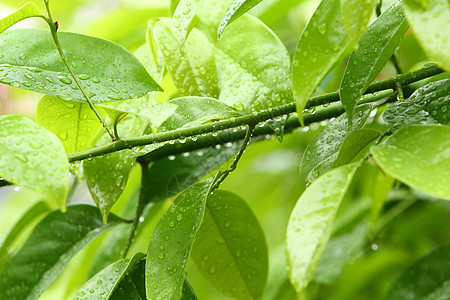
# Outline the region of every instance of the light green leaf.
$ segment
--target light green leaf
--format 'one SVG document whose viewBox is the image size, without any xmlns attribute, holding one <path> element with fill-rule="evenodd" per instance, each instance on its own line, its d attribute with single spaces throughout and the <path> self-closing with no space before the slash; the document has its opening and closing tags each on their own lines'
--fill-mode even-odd
<svg viewBox="0 0 450 300">
<path fill-rule="evenodd" d="M 410 125 L 402 128 L 380 145 L 374 146 L 370 149 L 372 154 L 379 167 L 387 174 L 410 186 L 444 199 L 450 200 L 450 185 L 448 184 L 450 176 L 450 157 L 448 153 L 450 148 L 450 127 L 443 125 Z"/>
<path fill-rule="evenodd" d="M 350 132 L 348 125 L 348 118 L 346 114 L 343 114 L 330 123 L 320 132 L 314 137 L 308 145 L 302 157 L 300 168 L 300 179 L 307 185 L 314 181 L 318 177 L 332 168 L 336 159 L 337 159 L 343 143 Z M 354 114 L 354 129 L 359 129 L 364 126 L 372 108 L 372 105 L 368 104 L 364 104 L 359 106 L 358 106 Z"/>
<path fill-rule="evenodd" d="M 432 82 L 420 88 L 413 93 L 407 101 L 403 101 L 389 106 L 383 113 L 383 118 L 392 130 L 397 130 L 405 125 L 416 124 L 450 124 L 450 78 L 438 81 Z"/>
<path fill-rule="evenodd" d="M 368 145 L 380 136 L 383 132 L 369 128 L 365 128 L 352 131 L 347 135 L 343 141 L 339 151 L 338 155 L 333 164 L 333 167 L 335 167 L 346 164 L 350 162 Z"/>
<path fill-rule="evenodd" d="M 299 295 L 300 299 L 304 299 L 305 290 L 309 282 L 312 278 L 326 245 L 330 235 L 335 217 L 341 201 L 350 183 L 359 163 L 352 163 L 332 170 L 318 178 L 302 195 L 295 206 L 291 214 L 288 225 L 286 243 L 287 259 L 288 271 L 291 282 Z"/>
<path fill-rule="evenodd" d="M 358 48 L 351 55 L 342 80 L 339 93 L 340 93 L 341 102 L 349 116 L 352 116 L 357 103 L 367 88 L 379 73 L 393 54 L 407 30 L 408 26 L 403 10 L 402 2 L 397 0 L 376 19 L 368 28 L 359 41 Z M 353 124 L 353 119 L 349 117 L 349 124 L 351 128 Z"/>
<path fill-rule="evenodd" d="M 368 23 L 375 9 L 376 3 L 377 5 L 377 0 L 341 0 L 340 11 L 343 25 L 350 39 L 356 47 L 359 40 L 366 29 Z"/>
<path fill-rule="evenodd" d="M 150 76 L 142 65 L 132 54 L 122 47 L 112 42 L 90 36 L 67 32 L 59 32 L 59 38 L 68 60 L 82 85 L 94 103 L 97 103 L 141 97 L 151 91 L 162 90 L 159 86 Z M 12 29 L 0 35 L 0 43 L 4 48 L 3 55 L 0 59 L 0 82 L 13 86 L 35 91 L 66 100 L 85 102 L 84 97 L 69 74 L 58 53 L 48 30 L 34 29 Z"/>
<path fill-rule="evenodd" d="M 286 48 L 279 38 L 266 26 L 258 19 L 249 15 L 243 15 L 228 26 L 218 42 L 218 46 L 215 50 L 215 56 L 219 81 L 220 93 L 219 100 L 239 110 L 251 111 L 265 109 L 292 102 L 292 94 L 290 84 L 290 58 Z"/>
<path fill-rule="evenodd" d="M 141 253 L 137 253 L 130 259 L 121 259 L 110 265 L 89 279 L 81 288 L 73 298 L 77 300 L 87 300 L 110 299 L 115 290 L 131 268 L 137 264 L 142 258 L 145 255 Z"/>
<path fill-rule="evenodd" d="M 442 67 L 448 71 L 450 71 L 450 55 L 449 51 L 450 47 L 450 31 L 447 29 L 450 28 L 450 4 L 448 0 L 405 0 L 404 2 L 406 15 L 416 38 L 430 59 L 436 62 Z"/>
<path fill-rule="evenodd" d="M 245 201 L 235 194 L 228 191 L 218 190 L 208 197 L 204 220 L 197 234 L 192 251 L 192 258 L 203 275 L 212 283 L 215 288 L 226 295 L 238 299 L 260 299 L 266 283 L 268 271 L 268 251 L 263 231 L 252 211 Z"/>
<path fill-rule="evenodd" d="M 56 136 L 26 117 L 17 115 L 0 116 L 0 177 L 13 184 L 29 188 L 45 195 L 52 201 L 64 208 L 68 190 L 69 176 L 68 160 L 63 146 Z"/>
<path fill-rule="evenodd" d="M 307 100 L 338 61 L 342 60 L 348 51 L 350 43 L 342 23 L 340 12 L 340 0 L 323 0 L 314 13 L 299 39 L 293 59 L 292 78 L 292 88 L 296 105 L 296 109 L 301 124 L 303 124 L 303 111 L 306 105 Z"/>
<path fill-rule="evenodd" d="M 0 276 L 0 299 L 21 300 L 27 300 L 38 299 L 41 294 L 62 272 L 71 258 L 85 246 L 112 226 L 121 223 L 117 217 L 111 216 L 107 225 L 103 225 L 100 214 L 97 208 L 89 205 L 75 205 L 67 207 L 67 212 L 55 211 L 44 218 L 35 228 L 19 252 L 9 260 Z"/>
<path fill-rule="evenodd" d="M 65 149 L 66 153 L 72 153 L 90 148 L 92 141 L 102 126 L 101 124 L 87 103 L 79 103 L 63 100 L 49 96 L 44 96 L 38 103 L 36 111 L 36 119 L 37 123 L 53 133 L 60 139 Z"/>
<path fill-rule="evenodd" d="M 374 230 L 377 221 L 380 216 L 380 214 L 387 199 L 388 195 L 392 188 L 394 184 L 395 180 L 390 176 L 379 171 L 378 171 L 374 182 L 373 189 L 371 195 L 372 200 L 371 215 L 370 219 L 372 228 L 370 229 Z"/>
<path fill-rule="evenodd" d="M 134 157 L 131 150 L 127 149 L 107 154 L 101 157 L 96 157 L 91 160 L 85 160 L 83 163 L 84 173 L 86 178 L 86 182 L 90 192 L 103 217 L 103 221 L 106 223 L 110 210 L 120 196 L 126 185 L 128 179 L 128 175 L 133 165 Z"/>
<path fill-rule="evenodd" d="M 213 48 L 207 38 L 199 30 L 193 30 L 184 47 L 181 46 L 174 34 L 172 27 L 171 20 L 166 18 L 160 18 L 151 28 L 153 35 L 163 54 L 164 60 L 168 70 L 175 84 L 182 95 L 213 97 L 217 99 L 218 93 L 218 86 L 214 59 Z"/>
<path fill-rule="evenodd" d="M 7 29 L 13 25 L 25 19 L 33 17 L 40 17 L 45 18 L 45 16 L 41 13 L 39 9 L 34 2 L 28 2 L 20 8 L 11 14 L 4 18 L 0 20 L 0 33 L 4 32 Z"/>
<path fill-rule="evenodd" d="M 448 259 L 450 256 L 450 245 L 446 244 L 437 248 L 429 254 L 423 257 L 407 269 L 401 276 L 392 286 L 385 299 L 388 300 L 407 300 L 411 299 L 432 300 L 446 300 L 450 294 L 450 260 Z"/>
<path fill-rule="evenodd" d="M 241 16 L 255 6 L 263 0 L 234 0 L 233 2 L 226 12 L 220 23 L 218 27 L 217 35 L 219 38 L 225 28 L 227 26 L 239 17 Z"/>
<path fill-rule="evenodd" d="M 180 1 L 181 0 L 171 0 L 170 3 L 170 8 L 171 16 L 173 15 Z"/>
<path fill-rule="evenodd" d="M 209 179 L 191 186 L 177 197 L 171 205 L 168 210 L 161 218 L 153 232 L 149 245 L 147 256 L 146 271 L 146 290 L 148 299 L 158 299 L 164 297 L 175 300 L 181 298 L 182 294 L 182 288 L 188 259 L 196 234 L 200 227 L 205 208 L 206 201 L 213 180 Z"/>
<path fill-rule="evenodd" d="M 185 46 L 186 39 L 194 27 L 198 24 L 199 20 L 194 9 L 193 8 L 191 0 L 183 0 L 179 1 L 178 5 L 175 10 L 173 16 L 173 23 L 175 26 L 174 33 L 176 37 L 182 46 Z"/>
<path fill-rule="evenodd" d="M 252 14 L 259 18 L 263 23 L 270 27 L 274 26 L 279 21 L 284 18 L 286 18 L 288 13 L 294 9 L 298 5 L 305 1 L 303 0 L 265 0 L 260 3 L 252 12 Z"/>
</svg>

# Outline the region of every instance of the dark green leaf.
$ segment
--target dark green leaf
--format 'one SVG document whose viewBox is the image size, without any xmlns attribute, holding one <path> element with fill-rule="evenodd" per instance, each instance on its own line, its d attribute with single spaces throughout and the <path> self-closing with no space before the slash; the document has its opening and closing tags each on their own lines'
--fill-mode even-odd
<svg viewBox="0 0 450 300">
<path fill-rule="evenodd" d="M 342 199 L 360 163 L 352 163 L 332 170 L 318 178 L 301 196 L 293 210 L 290 217 L 287 232 L 286 244 L 288 271 L 292 283 L 300 298 L 304 296 L 306 287 L 313 276 L 326 245 L 330 235 L 335 217 Z"/>
<path fill-rule="evenodd" d="M 300 167 L 300 177 L 302 181 L 308 184 L 315 180 L 317 177 L 331 169 L 338 155 L 343 142 L 350 132 L 348 125 L 348 119 L 346 114 L 340 116 L 330 123 L 318 134 L 314 138 L 308 145 L 303 156 Z M 365 104 L 357 107 L 357 108 L 354 114 L 354 129 L 358 129 L 363 127 L 370 113 L 372 106 L 369 104 Z"/>
<path fill-rule="evenodd" d="M 262 1 L 263 0 L 234 0 L 232 4 L 229 7 L 221 21 L 218 27 L 217 35 L 219 38 L 225 28 L 227 26 L 239 17 L 248 11 Z"/>
<path fill-rule="evenodd" d="M 125 299 L 130 300 L 141 300 L 146 299 L 145 280 L 145 268 L 146 260 L 143 259 L 138 263 L 131 268 L 128 273 L 124 278 L 119 284 L 112 295 L 110 299 L 113 300 L 121 300 Z"/>
<path fill-rule="evenodd" d="M 197 234 L 192 251 L 192 258 L 203 275 L 221 292 L 236 299 L 260 299 L 266 283 L 268 268 L 268 252 L 264 234 L 258 221 L 245 201 L 235 194 L 228 191 L 218 190 L 208 197 L 204 220 Z"/>
<path fill-rule="evenodd" d="M 184 280 L 182 292 L 182 300 L 196 300 L 198 299 L 194 291 L 189 283 L 186 278 Z"/>
<path fill-rule="evenodd" d="M 377 4 L 377 0 L 341 0 L 341 4 L 340 9 L 342 20 L 343 25 L 350 39 L 354 45 L 357 45 L 360 38 L 365 30 Z"/>
<path fill-rule="evenodd" d="M 13 25 L 21 21 L 22 20 L 33 17 L 44 17 L 34 2 L 29 2 L 11 14 L 4 18 L 0 20 L 0 33 L 1 33 Z"/>
<path fill-rule="evenodd" d="M 340 12 L 340 0 L 323 0 L 314 13 L 299 39 L 293 59 L 292 78 L 292 87 L 300 122 L 303 123 L 302 115 L 308 99 L 336 63 L 344 58 L 349 48 L 350 43 L 342 23 Z"/>
<path fill-rule="evenodd" d="M 112 295 L 122 279 L 125 277 L 129 270 L 141 260 L 144 254 L 140 253 L 136 253 L 131 259 L 121 259 L 110 265 L 88 280 L 75 295 L 74 300 L 88 300 L 109 299 Z"/>
<path fill-rule="evenodd" d="M 0 177 L 13 184 L 29 188 L 45 195 L 51 200 L 60 206 L 64 208 L 68 189 L 69 177 L 68 160 L 63 146 L 56 136 L 35 123 L 30 119 L 26 117 L 17 115 L 7 115 L 5 116 L 0 116 L 0 126 L 1 130 L 0 135 Z"/>
<path fill-rule="evenodd" d="M 414 34 L 422 47 L 430 58 L 448 71 L 450 71 L 450 55 L 449 51 L 450 47 L 450 32 L 448 29 L 450 26 L 450 4 L 448 0 L 429 0 L 425 1 L 415 0 L 404 0 L 405 12 Z"/>
<path fill-rule="evenodd" d="M 71 258 L 87 244 L 111 227 L 120 223 L 117 217 L 111 216 L 107 225 L 103 226 L 101 215 L 96 207 L 85 205 L 76 205 L 67 207 L 67 212 L 55 211 L 44 218 L 35 228 L 28 239 L 16 255 L 8 262 L 0 276 L 0 299 L 20 300 L 29 299 L 38 299 L 41 294 L 62 272 Z"/>
<path fill-rule="evenodd" d="M 206 200 L 210 191 L 212 180 L 208 179 L 192 186 L 187 189 L 176 198 L 167 211 L 161 218 L 153 232 L 149 245 L 147 256 L 146 271 L 146 286 L 147 298 L 152 299 L 159 299 L 163 297 L 176 300 L 181 298 L 182 294 L 182 288 L 188 259 L 196 234 L 200 227 L 205 208 Z"/>
<path fill-rule="evenodd" d="M 340 88 L 340 95 L 341 101 L 348 115 L 352 116 L 357 103 L 367 88 L 379 73 L 393 54 L 407 30 L 408 26 L 403 10 L 402 1 L 396 0 L 383 14 L 372 23 L 360 39 L 357 49 L 351 54 Z M 349 121 L 350 128 L 353 124 L 353 120 L 350 116 Z"/>
<path fill-rule="evenodd" d="M 139 61 L 132 54 L 122 47 L 109 41 L 89 36 L 67 32 L 59 32 L 59 38 L 68 60 L 82 85 L 94 103 L 113 101 L 140 97 L 152 91 L 161 90 L 158 84 L 153 80 Z M 10 85 L 42 93 L 65 100 L 84 102 L 84 97 L 69 74 L 58 53 L 48 30 L 34 29 L 12 29 L 0 35 L 0 44 L 4 45 L 3 55 L 0 59 L 0 82 Z"/>
<path fill-rule="evenodd" d="M 391 105 L 384 111 L 383 118 L 392 130 L 397 130 L 405 125 L 416 124 L 450 124 L 450 78 L 438 81 L 432 82 L 420 88 L 413 93 L 408 100 Z"/>
<path fill-rule="evenodd" d="M 443 125 L 410 125 L 402 128 L 384 142 L 371 148 L 371 152 L 378 165 L 384 172 L 408 185 L 431 194 L 445 199 L 450 200 L 450 186 L 447 181 L 450 177 L 450 157 L 447 150 L 450 149 L 450 127 Z"/>
<path fill-rule="evenodd" d="M 447 300 L 450 294 L 450 244 L 441 246 L 419 260 L 407 269 L 398 280 L 394 283 L 386 297 L 386 300 L 407 300 L 411 299 L 432 300 Z"/>
</svg>

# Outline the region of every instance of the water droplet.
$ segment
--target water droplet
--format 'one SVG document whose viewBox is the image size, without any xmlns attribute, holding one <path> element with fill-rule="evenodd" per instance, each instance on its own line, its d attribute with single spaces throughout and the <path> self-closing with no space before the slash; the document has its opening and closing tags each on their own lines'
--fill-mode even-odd
<svg viewBox="0 0 450 300">
<path fill-rule="evenodd" d="M 84 80 L 90 79 L 90 75 L 84 74 L 80 74 L 78 77 L 79 79 Z"/>
<path fill-rule="evenodd" d="M 165 254 L 164 253 L 160 253 L 158 256 L 159 259 L 163 259 L 165 256 Z"/>
<path fill-rule="evenodd" d="M 183 219 L 183 215 L 182 214 L 178 214 L 176 218 L 178 220 L 176 221 L 181 221 Z"/>
<path fill-rule="evenodd" d="M 214 274 L 216 271 L 216 267 L 215 266 L 211 266 L 208 270 L 208 271 L 210 274 Z"/>
<path fill-rule="evenodd" d="M 69 101 L 70 100 L 72 100 L 72 96 L 70 94 L 60 93 L 62 94 L 57 94 L 56 96 L 61 99 Z"/>
</svg>

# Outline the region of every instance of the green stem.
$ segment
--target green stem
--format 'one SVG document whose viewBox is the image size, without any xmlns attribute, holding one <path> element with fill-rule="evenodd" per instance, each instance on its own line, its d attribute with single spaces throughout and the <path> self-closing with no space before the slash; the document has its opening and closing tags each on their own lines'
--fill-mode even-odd
<svg viewBox="0 0 450 300">
<path fill-rule="evenodd" d="M 85 98 L 90 108 L 94 113 L 111 138 L 113 142 L 117 140 L 117 138 L 113 132 L 108 127 L 105 120 L 97 109 L 95 105 L 87 94 L 77 76 L 76 76 L 65 55 L 60 44 L 57 32 L 58 28 L 58 23 L 53 21 L 53 20 L 49 6 L 49 0 L 44 0 L 48 16 L 48 19 L 45 19 L 49 25 L 52 37 L 56 47 L 64 64 L 74 80 L 79 89 Z"/>
<path fill-rule="evenodd" d="M 73 162 L 107 154 L 109 153 L 140 146 L 158 143 L 165 143 L 183 138 L 187 138 L 192 137 L 196 139 L 201 135 L 230 129 L 242 126 L 246 126 L 255 125 L 262 122 L 295 112 L 295 103 L 290 103 L 285 105 L 279 106 L 239 117 L 220 121 L 188 128 L 177 129 L 170 131 L 130 138 L 124 138 L 108 144 L 70 154 L 69 155 L 69 161 Z M 405 74 L 397 75 L 387 79 L 373 83 L 369 86 L 365 93 L 368 94 L 396 88 L 397 82 L 401 82 L 403 86 L 443 72 L 440 68 L 434 65 L 430 65 L 419 70 Z M 306 108 L 327 104 L 334 102 L 339 101 L 339 91 L 309 98 Z M 319 118 L 317 112 L 310 117 L 311 123 L 323 120 Z M 215 140 L 218 145 L 222 141 L 213 137 L 208 141 L 211 145 Z M 238 139 L 236 134 L 231 136 L 234 141 Z M 334 113 L 340 108 L 334 108 Z"/>
</svg>

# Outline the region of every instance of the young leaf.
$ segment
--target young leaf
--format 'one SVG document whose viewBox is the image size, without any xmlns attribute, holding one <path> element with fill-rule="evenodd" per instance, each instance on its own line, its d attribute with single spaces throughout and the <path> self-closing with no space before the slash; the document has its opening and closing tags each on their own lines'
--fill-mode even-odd
<svg viewBox="0 0 450 300">
<path fill-rule="evenodd" d="M 235 194 L 228 191 L 218 190 L 208 197 L 204 220 L 197 234 L 192 251 L 192 258 L 203 275 L 220 291 L 226 295 L 238 299 L 260 299 L 264 289 L 268 272 L 268 252 L 264 234 L 258 221 L 245 201 Z"/>
<path fill-rule="evenodd" d="M 350 39 L 356 47 L 360 38 L 365 30 L 368 23 L 374 11 L 377 1 L 375 0 L 341 0 L 340 11 L 343 25 Z"/>
<path fill-rule="evenodd" d="M 31 299 L 38 299 L 41 294 L 62 272 L 72 257 L 86 245 L 111 227 L 121 222 L 117 217 L 111 216 L 107 225 L 103 225 L 100 213 L 96 207 L 85 205 L 76 205 L 67 207 L 67 212 L 55 211 L 44 218 L 35 228 L 25 243 L 19 251 L 6 265 L 0 276 L 0 298 L 14 300 Z"/>
<path fill-rule="evenodd" d="M 388 125 L 393 130 L 397 130 L 405 125 L 414 124 L 450 124 L 450 78 L 438 81 L 432 82 L 420 88 L 413 93 L 408 100 L 391 105 L 383 112 L 383 118 Z"/>
<path fill-rule="evenodd" d="M 447 181 L 450 177 L 450 157 L 446 154 L 450 148 L 450 127 L 443 125 L 410 125 L 402 128 L 380 145 L 374 146 L 370 149 L 373 157 L 380 168 L 389 175 L 413 187 L 444 199 L 450 200 L 450 186 Z"/>
<path fill-rule="evenodd" d="M 213 97 L 217 98 L 218 94 L 218 86 L 212 46 L 206 37 L 199 30 L 194 30 L 187 41 L 185 47 L 182 47 L 175 36 L 172 27 L 171 20 L 166 18 L 161 18 L 150 28 L 157 43 L 162 51 L 165 63 L 174 83 L 180 91 L 181 95 L 190 96 L 198 96 Z"/>
<path fill-rule="evenodd" d="M 33 17 L 40 17 L 45 18 L 45 16 L 41 13 L 39 9 L 34 2 L 28 2 L 20 8 L 11 14 L 4 18 L 0 20 L 0 33 L 2 33 L 7 29 L 13 25 L 25 19 Z"/>
<path fill-rule="evenodd" d="M 30 119 L 26 117 L 17 115 L 0 116 L 0 126 L 1 130 L 0 135 L 0 177 L 13 184 L 29 188 L 45 195 L 51 200 L 60 206 L 64 207 L 68 190 L 69 176 L 68 160 L 63 146 L 56 136 L 35 123 Z"/>
<path fill-rule="evenodd" d="M 339 154 L 339 151 L 346 137 L 349 135 L 350 131 L 348 127 L 348 119 L 347 115 L 343 114 L 330 123 L 310 141 L 306 149 L 302 158 L 300 168 L 300 179 L 307 184 L 309 184 L 319 176 L 332 168 Z M 359 106 L 358 106 L 354 114 L 354 129 L 359 129 L 364 126 L 372 108 L 372 105 L 368 104 L 364 104 Z"/>
<path fill-rule="evenodd" d="M 450 26 L 450 5 L 449 1 L 443 0 L 430 0 L 426 1 L 408 0 L 404 1 L 406 15 L 416 38 L 431 60 L 438 62 L 437 63 L 442 67 L 448 71 L 450 71 L 450 54 L 448 50 L 450 47 L 450 32 L 448 29 Z"/>
<path fill-rule="evenodd" d="M 317 179 L 302 195 L 293 210 L 290 217 L 287 231 L 286 246 L 288 271 L 290 279 L 300 298 L 304 296 L 305 290 L 314 273 L 329 238 L 335 217 L 341 201 L 350 183 L 359 163 L 352 163 L 330 171 Z"/>
<path fill-rule="evenodd" d="M 79 103 L 63 100 L 49 96 L 44 96 L 38 103 L 36 111 L 36 119 L 37 123 L 53 133 L 60 139 L 65 149 L 66 153 L 71 153 L 87 149 L 91 147 L 91 142 L 97 134 L 101 127 L 101 124 L 87 103 Z"/>
<path fill-rule="evenodd" d="M 307 100 L 319 85 L 335 64 L 337 62 L 344 58 L 349 48 L 350 43 L 342 23 L 340 12 L 340 0 L 323 0 L 314 13 L 299 39 L 293 59 L 292 78 L 292 89 L 300 122 L 303 124 L 303 120 L 302 116 Z"/>
<path fill-rule="evenodd" d="M 227 26 L 239 17 L 248 11 L 262 1 L 263 0 L 234 0 L 233 2 L 226 12 L 224 16 L 220 22 L 218 27 L 217 36 L 220 37 L 222 33 L 226 26 Z"/>
<path fill-rule="evenodd" d="M 292 101 L 292 94 L 290 84 L 290 58 L 286 48 L 279 38 L 266 26 L 258 19 L 249 15 L 244 15 L 230 24 L 218 42 L 218 46 L 215 50 L 215 56 L 219 81 L 220 93 L 219 100 L 239 110 L 253 111 L 281 105 Z"/>
<path fill-rule="evenodd" d="M 354 50 L 351 55 L 342 80 L 339 93 L 340 93 L 341 102 L 349 116 L 349 124 L 351 128 L 353 124 L 353 113 L 357 102 L 370 84 L 376 77 L 393 54 L 407 30 L 408 26 L 403 10 L 402 1 L 396 0 L 386 11 L 370 25 L 361 38 L 358 45 L 358 49 Z"/>
<path fill-rule="evenodd" d="M 145 254 L 137 253 L 130 259 L 121 259 L 110 265 L 89 279 L 81 288 L 73 298 L 77 300 L 86 300 L 109 299 L 119 284 L 124 278 L 130 269 L 140 261 Z"/>
<path fill-rule="evenodd" d="M 192 1 L 188 0 L 180 0 L 175 10 L 173 15 L 174 33 L 176 37 L 182 46 L 184 46 L 187 38 L 190 33 L 194 27 L 198 24 L 199 20 L 194 9 L 192 9 Z"/>
<path fill-rule="evenodd" d="M 212 180 L 208 179 L 190 187 L 177 197 L 167 211 L 161 218 L 155 228 L 150 241 L 147 255 L 146 272 L 146 290 L 148 299 L 158 299 L 164 297 L 175 300 L 181 298 L 183 282 L 187 264 L 187 260 L 193 244 L 195 236 L 200 227 L 204 212 L 206 200 L 210 191 Z"/>
<path fill-rule="evenodd" d="M 86 92 L 94 103 L 122 100 L 140 97 L 152 91 L 161 90 L 159 86 L 151 77 L 142 65 L 132 54 L 122 47 L 109 41 L 90 36 L 66 32 L 59 32 L 59 38 L 68 60 Z M 0 59 L 0 82 L 13 86 L 35 91 L 66 100 L 85 102 L 85 99 L 68 72 L 58 53 L 48 30 L 34 29 L 13 29 L 0 35 L 0 44 L 4 45 L 3 55 Z"/>
<path fill-rule="evenodd" d="M 432 300 L 447 299 L 450 294 L 450 262 L 448 258 L 450 257 L 450 245 L 446 244 L 437 248 L 429 254 L 425 256 L 408 268 L 392 286 L 385 299 L 388 300 L 400 300 L 415 299 Z"/>
</svg>

